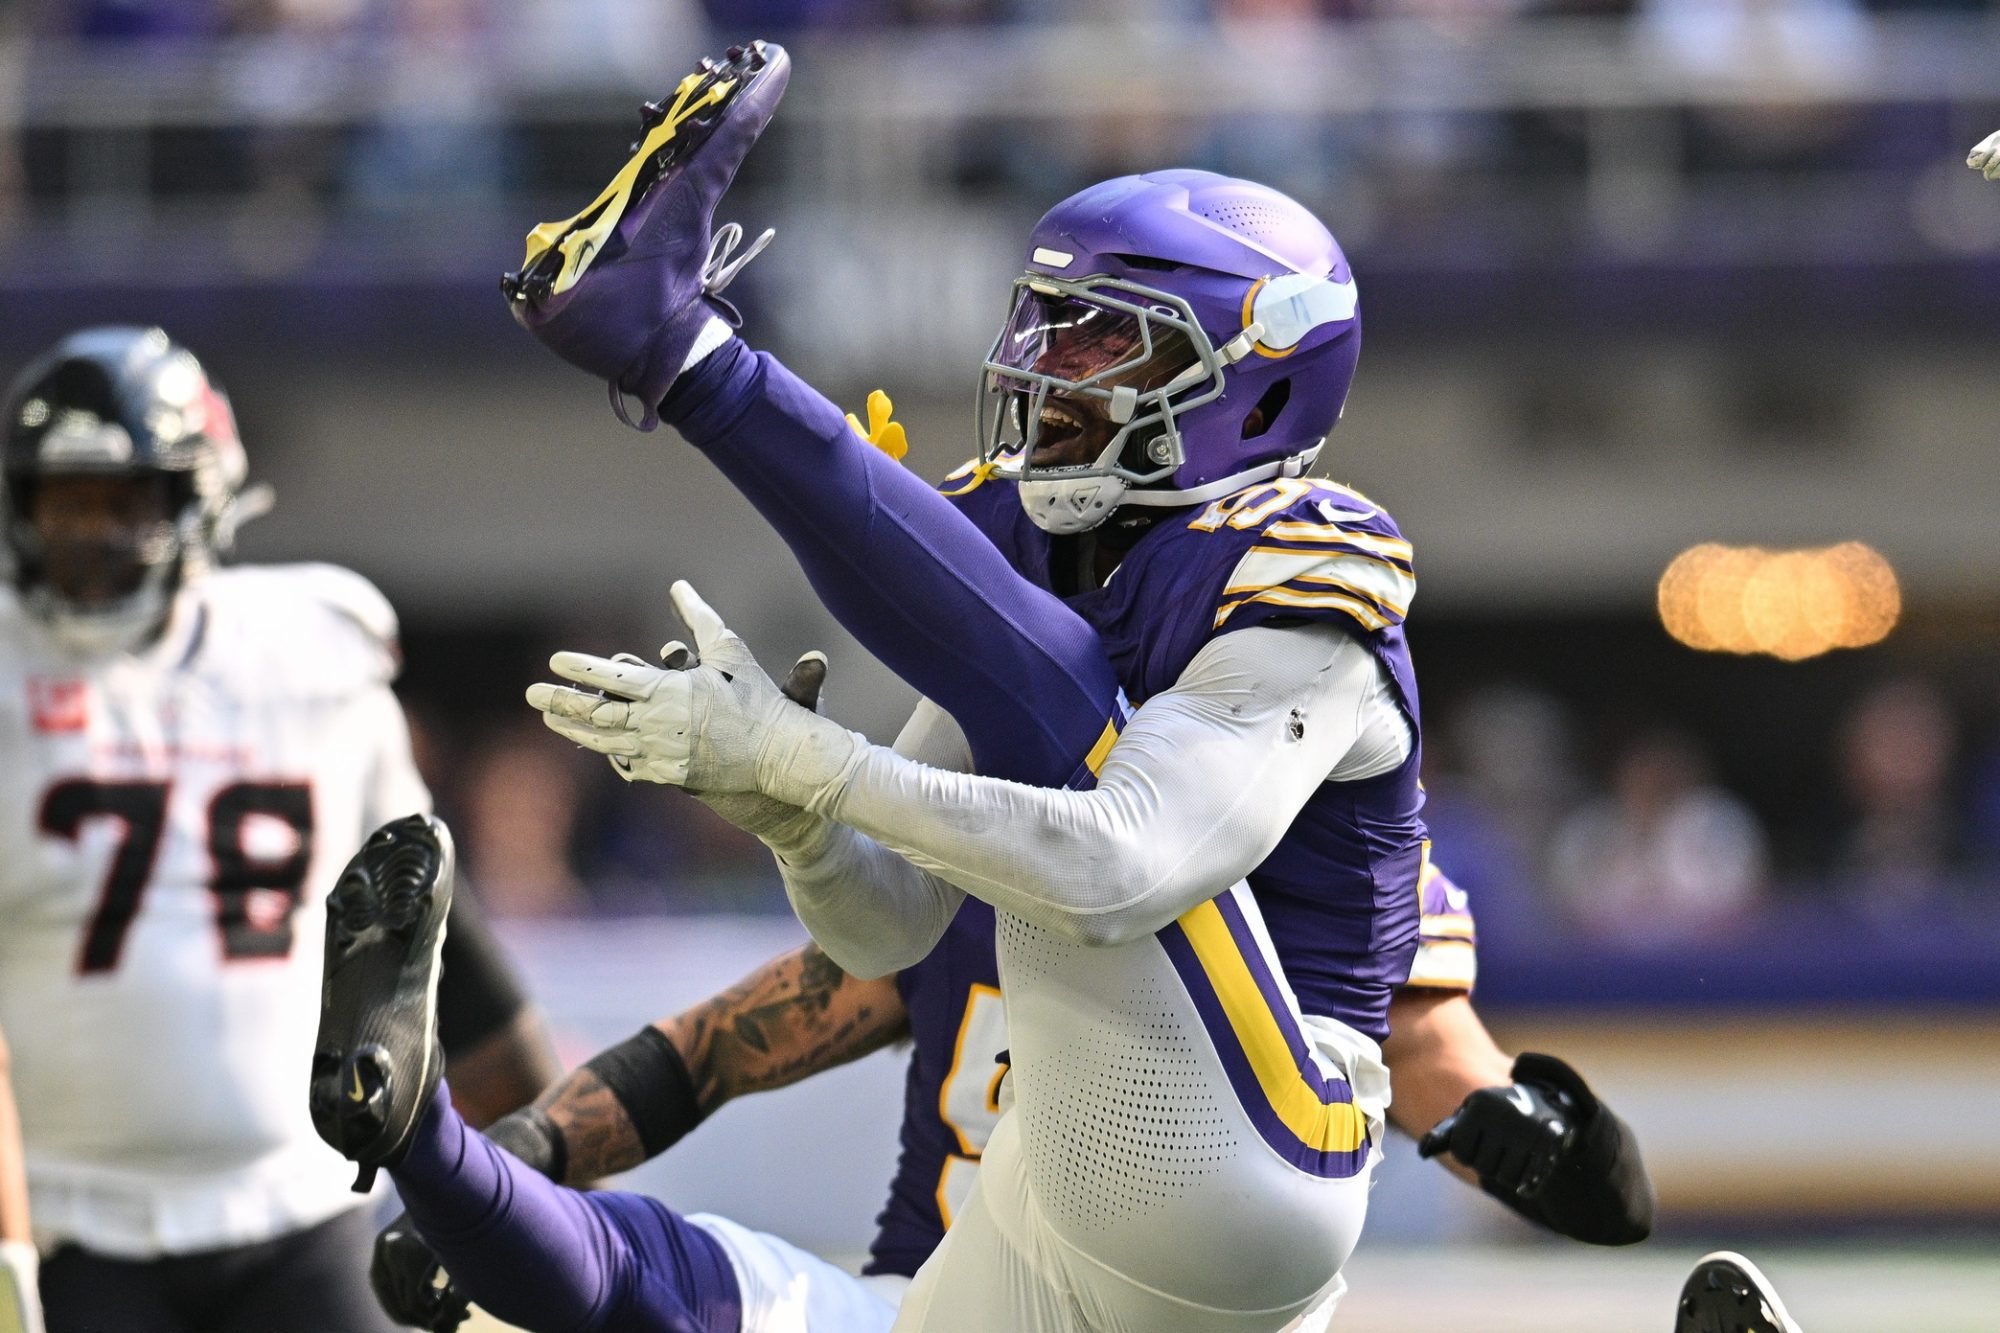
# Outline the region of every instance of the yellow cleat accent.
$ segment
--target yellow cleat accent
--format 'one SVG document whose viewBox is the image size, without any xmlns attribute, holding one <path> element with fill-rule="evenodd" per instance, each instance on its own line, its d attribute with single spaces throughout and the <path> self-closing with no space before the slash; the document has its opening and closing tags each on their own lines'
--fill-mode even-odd
<svg viewBox="0 0 2000 1333">
<path fill-rule="evenodd" d="M 358 1104 L 366 1101 L 366 1093 L 359 1076 L 358 1067 L 351 1067 L 354 1085 L 347 1095 L 350 1101 Z"/>
<path fill-rule="evenodd" d="M 697 98 L 696 91 L 709 74 L 699 70 L 683 79 L 663 119 L 646 134 L 632 157 L 590 205 L 566 220 L 539 224 L 527 235 L 526 254 L 520 271 L 524 273 L 552 248 L 563 254 L 563 264 L 550 289 L 551 296 L 566 291 L 581 278 L 630 203 L 634 187 L 645 163 L 673 139 L 680 125 L 705 108 L 723 102 L 738 85 L 735 79 L 715 81 Z"/>
<path fill-rule="evenodd" d="M 846 414 L 846 420 L 857 435 L 895 460 L 901 461 L 907 452 L 908 445 L 904 427 L 892 420 L 893 404 L 887 393 L 879 389 L 871 392 L 867 398 L 868 428 L 864 429 L 855 415 L 851 413 Z"/>
</svg>

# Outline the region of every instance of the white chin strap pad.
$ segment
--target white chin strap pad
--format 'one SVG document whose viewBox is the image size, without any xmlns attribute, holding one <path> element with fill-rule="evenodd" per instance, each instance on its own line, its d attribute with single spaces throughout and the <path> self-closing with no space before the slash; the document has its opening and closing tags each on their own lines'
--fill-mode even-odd
<svg viewBox="0 0 2000 1333">
<path fill-rule="evenodd" d="M 1054 535 L 1074 534 L 1095 528 L 1108 519 L 1122 501 L 1130 484 L 1122 478 L 1107 475 L 1067 479 L 1028 479 L 1019 484 L 1019 495 L 1023 507 L 1036 526 Z"/>
<path fill-rule="evenodd" d="M 119 655 L 141 646 L 158 628 L 168 613 L 170 600 L 162 586 L 148 586 L 112 607 L 84 612 L 56 602 L 41 609 L 42 618 L 52 639 L 68 654 L 85 660 Z"/>
</svg>

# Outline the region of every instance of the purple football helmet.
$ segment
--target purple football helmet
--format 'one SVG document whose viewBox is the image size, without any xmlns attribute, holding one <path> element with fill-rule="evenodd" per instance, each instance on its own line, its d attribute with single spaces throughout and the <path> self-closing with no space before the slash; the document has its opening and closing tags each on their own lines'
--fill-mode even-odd
<svg viewBox="0 0 2000 1333">
<path fill-rule="evenodd" d="M 1108 180 L 1068 198 L 1047 213 L 1031 232 L 1027 273 L 1014 281 L 1010 314 L 984 365 L 979 406 L 982 459 L 1020 481 L 1022 503 L 1038 526 L 1055 533 L 1088 531 L 1123 506 L 1181 507 L 1207 502 L 1260 480 L 1304 473 L 1339 416 L 1358 357 L 1361 329 L 1354 281 L 1340 248 L 1325 226 L 1291 198 L 1256 183 L 1196 170 L 1168 170 Z"/>
</svg>

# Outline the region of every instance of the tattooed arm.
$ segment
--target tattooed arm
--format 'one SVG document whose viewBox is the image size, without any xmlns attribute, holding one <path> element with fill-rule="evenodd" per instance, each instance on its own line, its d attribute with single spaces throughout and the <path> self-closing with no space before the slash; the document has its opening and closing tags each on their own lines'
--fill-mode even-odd
<svg viewBox="0 0 2000 1333">
<path fill-rule="evenodd" d="M 892 976 L 864 982 L 847 975 L 813 943 L 769 962 L 731 988 L 654 1026 L 685 1064 L 698 1114 L 706 1115 L 737 1096 L 787 1086 L 817 1072 L 856 1060 L 908 1034 L 908 1016 Z M 585 1065 L 547 1090 L 535 1103 L 565 1141 L 566 1159 L 561 1179 L 575 1185 L 632 1168 L 649 1157 L 638 1124 L 599 1072 Z"/>
<path fill-rule="evenodd" d="M 503 1117 L 484 1132 L 540 1173 L 566 1184 L 581 1185 L 631 1168 L 664 1150 L 716 1108 L 739 1095 L 782 1087 L 875 1051 L 908 1033 L 908 1015 L 892 976 L 863 982 L 842 971 L 815 945 L 810 944 L 767 963 L 735 986 L 674 1017 L 663 1019 L 597 1056 L 545 1091 L 534 1104 Z M 456 1328 L 469 1303 L 447 1280 L 441 1283 L 438 1259 L 405 1215 L 392 1222 L 376 1239 L 370 1271 L 370 1282 L 383 1309 L 398 1323 L 425 1328 Z"/>
</svg>

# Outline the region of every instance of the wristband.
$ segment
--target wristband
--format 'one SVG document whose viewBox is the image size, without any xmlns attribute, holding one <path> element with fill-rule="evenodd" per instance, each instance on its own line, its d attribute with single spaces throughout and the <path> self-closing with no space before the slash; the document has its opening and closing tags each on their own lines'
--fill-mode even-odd
<svg viewBox="0 0 2000 1333">
<path fill-rule="evenodd" d="M 628 1114 L 648 1159 L 664 1151 L 705 1120 L 706 1112 L 698 1099 L 693 1079 L 681 1055 L 668 1038 L 650 1024 L 630 1038 L 598 1054 L 585 1064 L 612 1092 Z"/>
</svg>

